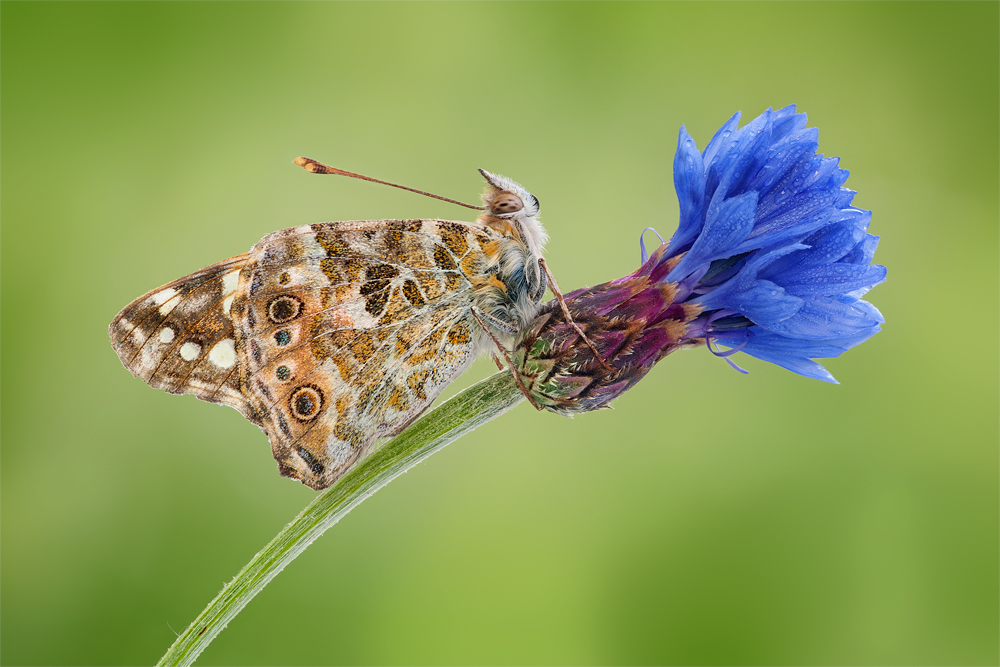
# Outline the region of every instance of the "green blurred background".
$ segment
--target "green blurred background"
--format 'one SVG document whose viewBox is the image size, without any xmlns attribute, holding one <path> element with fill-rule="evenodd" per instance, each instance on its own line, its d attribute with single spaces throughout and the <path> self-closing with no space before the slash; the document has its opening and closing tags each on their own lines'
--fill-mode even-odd
<svg viewBox="0 0 1000 667">
<path fill-rule="evenodd" d="M 2 660 L 3 664 L 151 664 L 239 568 L 314 496 L 306 487 L 278 477 L 265 436 L 234 411 L 152 390 L 121 368 L 105 332 L 116 311 L 144 291 L 246 249 L 271 230 L 315 221 L 389 217 L 469 217 L 464 209 L 372 184 L 308 175 L 290 163 L 298 155 L 470 201 L 482 190 L 477 166 L 510 175 L 538 195 L 552 240 L 547 255 L 565 289 L 622 276 L 638 264 L 637 234 L 648 224 L 669 235 L 677 222 L 670 167 L 679 125 L 685 122 L 701 148 L 729 115 L 796 103 L 820 129 L 820 151 L 842 157 L 859 205 L 872 210 L 890 280 L 869 295 L 888 318 L 884 333 L 827 365 L 843 384 L 825 385 L 739 355 L 752 374 L 743 377 L 703 350 L 673 355 L 610 410 L 568 420 L 522 406 L 447 449 L 367 501 L 283 572 L 203 654 L 201 664 L 998 664 L 998 506 L 998 3 L 623 4 L 79 3 L 2 3 Z M 481 360 L 454 388 L 494 372 Z"/>
</svg>

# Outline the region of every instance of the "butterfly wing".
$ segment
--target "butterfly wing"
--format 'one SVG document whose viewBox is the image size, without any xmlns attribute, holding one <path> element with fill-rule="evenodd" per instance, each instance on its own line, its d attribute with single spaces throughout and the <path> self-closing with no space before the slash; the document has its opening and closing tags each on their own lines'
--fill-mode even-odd
<svg viewBox="0 0 1000 667">
<path fill-rule="evenodd" d="M 397 433 L 422 413 L 447 385 L 471 363 L 485 340 L 470 311 L 475 291 L 490 282 L 489 259 L 500 235 L 479 224 L 435 220 L 383 220 L 316 224 L 271 233 L 253 248 L 240 276 L 236 299 L 232 306 L 243 391 L 270 440 L 280 472 L 319 490 L 330 485 L 371 448 L 376 439 Z"/>
<path fill-rule="evenodd" d="M 250 255 L 243 254 L 218 263 L 156 289 L 130 303 L 112 321 L 109 332 L 114 350 L 129 371 L 152 386 L 177 394 L 191 393 L 203 400 L 232 406 L 257 424 L 256 416 L 241 389 L 233 323 L 230 317 L 230 309 L 237 287 L 239 274 Z"/>
</svg>

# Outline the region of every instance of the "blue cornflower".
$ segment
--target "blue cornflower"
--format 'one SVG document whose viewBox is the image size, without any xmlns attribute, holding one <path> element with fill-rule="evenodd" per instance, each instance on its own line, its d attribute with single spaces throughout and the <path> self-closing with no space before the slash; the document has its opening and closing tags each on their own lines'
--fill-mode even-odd
<svg viewBox="0 0 1000 667">
<path fill-rule="evenodd" d="M 713 343 L 730 349 L 716 354 L 727 357 L 737 350 L 811 378 L 836 383 L 832 375 L 813 359 L 833 357 L 877 334 L 884 319 L 875 307 L 860 298 L 873 286 L 885 280 L 886 268 L 871 263 L 879 238 L 867 234 L 871 213 L 850 205 L 855 192 L 843 187 L 849 172 L 838 167 L 839 160 L 816 154 L 818 130 L 806 127 L 806 116 L 792 106 L 776 111 L 769 109 L 740 129 L 738 113 L 725 123 L 701 153 L 682 125 L 674 165 L 674 179 L 681 213 L 677 233 L 648 257 L 640 237 L 643 265 L 632 275 L 566 295 L 570 311 L 608 364 L 602 365 L 551 303 L 520 339 L 514 360 L 534 402 L 559 412 L 584 411 L 601 407 L 634 384 L 658 361 L 677 348 Z"/>
</svg>

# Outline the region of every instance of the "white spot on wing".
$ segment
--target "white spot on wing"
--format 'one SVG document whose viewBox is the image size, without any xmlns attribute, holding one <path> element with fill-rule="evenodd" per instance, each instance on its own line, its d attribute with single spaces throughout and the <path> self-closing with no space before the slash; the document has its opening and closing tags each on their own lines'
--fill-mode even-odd
<svg viewBox="0 0 1000 667">
<path fill-rule="evenodd" d="M 133 344 L 137 347 L 141 348 L 145 342 L 146 338 L 143 330 L 138 327 L 132 329 L 130 336 Z"/>
<path fill-rule="evenodd" d="M 224 339 L 213 346 L 209 353 L 209 360 L 215 365 L 225 369 L 232 368 L 236 361 L 236 354 L 233 339 Z"/>
<path fill-rule="evenodd" d="M 235 292 L 238 282 L 240 270 L 235 270 L 228 273 L 223 276 L 223 281 L 222 294 L 230 294 Z"/>
<path fill-rule="evenodd" d="M 230 311 L 235 294 L 231 294 L 224 298 L 222 305 L 224 311 L 227 315 L 230 314 Z"/>
<path fill-rule="evenodd" d="M 171 298 L 162 304 L 159 309 L 159 313 L 164 316 L 168 315 L 179 303 L 181 299 L 181 295 L 176 295 Z"/>
<path fill-rule="evenodd" d="M 174 338 L 175 334 L 173 330 L 169 327 L 164 327 L 159 334 L 159 341 L 162 343 L 169 343 Z"/>
<path fill-rule="evenodd" d="M 173 297 L 177 294 L 176 290 L 173 288 L 167 288 L 153 295 L 152 298 L 153 302 L 157 305 L 161 305 L 165 302 Z"/>
<path fill-rule="evenodd" d="M 187 361 L 191 361 L 197 358 L 201 352 L 201 347 L 198 343 L 188 342 L 182 345 L 179 351 L 182 358 Z"/>
</svg>

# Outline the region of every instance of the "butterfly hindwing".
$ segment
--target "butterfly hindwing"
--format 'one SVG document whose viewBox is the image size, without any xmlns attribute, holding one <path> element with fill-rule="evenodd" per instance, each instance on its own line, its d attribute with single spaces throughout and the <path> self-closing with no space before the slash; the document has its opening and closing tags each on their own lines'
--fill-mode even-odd
<svg viewBox="0 0 1000 667">
<path fill-rule="evenodd" d="M 396 434 L 417 417 L 474 358 L 483 338 L 470 312 L 476 284 L 483 281 L 490 257 L 485 253 L 497 235 L 481 225 L 432 220 L 378 220 L 319 224 L 274 232 L 254 247 L 241 275 L 232 309 L 241 369 L 241 386 L 268 435 L 283 475 L 294 477 L 314 488 L 325 488 L 346 471 L 380 437 Z"/>
<path fill-rule="evenodd" d="M 235 332 L 229 310 L 236 292 L 240 271 L 250 256 L 243 254 L 215 264 L 156 289 L 137 299 L 123 309 L 110 324 L 109 332 L 114 350 L 128 370 L 154 387 L 178 394 L 189 393 L 207 401 L 230 405 L 255 422 L 255 415 L 240 388 Z"/>
</svg>

